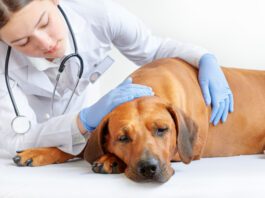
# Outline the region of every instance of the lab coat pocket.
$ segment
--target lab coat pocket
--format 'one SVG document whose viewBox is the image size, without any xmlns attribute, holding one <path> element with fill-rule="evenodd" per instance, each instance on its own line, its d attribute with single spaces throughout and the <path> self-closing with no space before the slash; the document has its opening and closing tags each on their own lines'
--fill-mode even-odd
<svg viewBox="0 0 265 198">
<path fill-rule="evenodd" d="M 104 59 L 96 63 L 95 62 L 91 68 L 91 65 L 87 71 L 84 71 L 84 73 L 82 77 L 79 82 L 79 84 L 76 89 L 76 94 L 78 94 L 78 95 L 85 90 L 85 88 L 90 84 L 88 83 L 94 84 L 107 69 L 114 63 L 114 58 L 113 60 L 110 56 L 106 56 Z"/>
<path fill-rule="evenodd" d="M 95 83 L 98 80 L 100 76 L 108 70 L 114 62 L 114 58 L 113 60 L 110 56 L 106 56 L 103 60 L 95 64 L 94 65 L 91 69 L 88 75 L 88 78 L 91 83 Z"/>
</svg>

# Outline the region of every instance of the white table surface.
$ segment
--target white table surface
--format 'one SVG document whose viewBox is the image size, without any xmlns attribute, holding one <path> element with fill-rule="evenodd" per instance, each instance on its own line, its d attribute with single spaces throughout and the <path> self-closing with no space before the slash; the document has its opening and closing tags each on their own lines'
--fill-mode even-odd
<svg viewBox="0 0 265 198">
<path fill-rule="evenodd" d="M 125 174 L 111 175 L 103 175 L 93 173 L 89 164 L 83 160 L 79 160 L 62 164 L 58 164 L 41 167 L 17 167 L 13 162 L 10 156 L 4 152 L 0 152 L 0 198 L 35 198 L 84 197 L 92 198 L 96 197 L 119 198 L 136 198 L 140 197 L 147 198 L 159 197 L 164 198 L 168 197 L 181 198 L 220 198 L 265 198 L 265 155 L 242 156 L 222 158 L 211 158 L 194 161 L 188 165 L 181 163 L 172 163 L 175 170 L 175 174 L 168 182 L 163 184 L 151 183 L 136 183 L 126 178 Z"/>
</svg>

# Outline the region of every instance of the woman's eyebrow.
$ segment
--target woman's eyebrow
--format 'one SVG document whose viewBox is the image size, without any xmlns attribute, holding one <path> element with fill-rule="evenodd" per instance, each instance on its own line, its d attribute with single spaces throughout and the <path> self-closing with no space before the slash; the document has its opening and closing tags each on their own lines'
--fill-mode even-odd
<svg viewBox="0 0 265 198">
<path fill-rule="evenodd" d="M 46 13 L 46 11 L 44 11 L 41 15 L 38 21 L 34 27 L 35 29 L 41 21 L 43 17 Z M 27 37 L 26 35 L 25 37 L 24 37 L 17 39 L 14 40 L 10 43 L 12 44 L 19 41 L 20 40 L 21 40 Z"/>
</svg>

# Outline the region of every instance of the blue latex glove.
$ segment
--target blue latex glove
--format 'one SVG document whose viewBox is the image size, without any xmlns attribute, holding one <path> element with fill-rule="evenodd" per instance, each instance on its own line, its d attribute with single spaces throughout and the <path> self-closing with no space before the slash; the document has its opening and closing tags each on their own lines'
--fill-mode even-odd
<svg viewBox="0 0 265 198">
<path fill-rule="evenodd" d="M 221 118 L 223 123 L 227 120 L 228 112 L 233 112 L 233 95 L 230 89 L 227 81 L 216 59 L 213 55 L 209 54 L 205 54 L 199 61 L 199 81 L 202 91 L 203 96 L 207 106 L 211 104 L 212 108 L 212 112 L 210 122 L 217 125 Z"/>
<path fill-rule="evenodd" d="M 79 115 L 80 117 L 81 122 L 85 128 L 87 130 L 91 131 L 95 129 L 104 116 L 110 112 L 117 106 L 125 102 L 130 101 L 136 98 L 144 96 L 150 96 L 154 95 L 151 88 L 143 85 L 136 84 L 132 84 L 132 78 L 130 77 L 127 79 L 117 87 L 105 95 L 97 102 L 93 105 L 89 107 L 82 110 L 81 111 Z"/>
</svg>

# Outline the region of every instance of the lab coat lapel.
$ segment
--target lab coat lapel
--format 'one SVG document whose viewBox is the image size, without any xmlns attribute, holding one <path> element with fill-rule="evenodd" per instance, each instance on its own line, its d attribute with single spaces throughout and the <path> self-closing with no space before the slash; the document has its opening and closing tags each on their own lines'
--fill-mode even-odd
<svg viewBox="0 0 265 198">
<path fill-rule="evenodd" d="M 53 93 L 54 87 L 54 86 L 48 77 L 44 72 L 40 71 L 33 67 L 28 67 L 28 81 L 34 88 L 37 95 L 45 96 L 47 97 L 51 97 Z M 56 90 L 55 94 L 55 98 L 56 98 L 60 97 L 59 93 Z"/>
<path fill-rule="evenodd" d="M 38 70 L 32 66 L 26 66 L 28 67 L 23 67 L 12 72 L 10 73 L 10 77 L 16 80 L 21 88 L 22 88 L 24 93 L 31 95 L 36 95 L 50 98 L 52 95 L 54 87 L 50 80 L 44 72 Z M 55 98 L 59 98 L 60 96 L 56 91 L 55 96 Z"/>
</svg>

